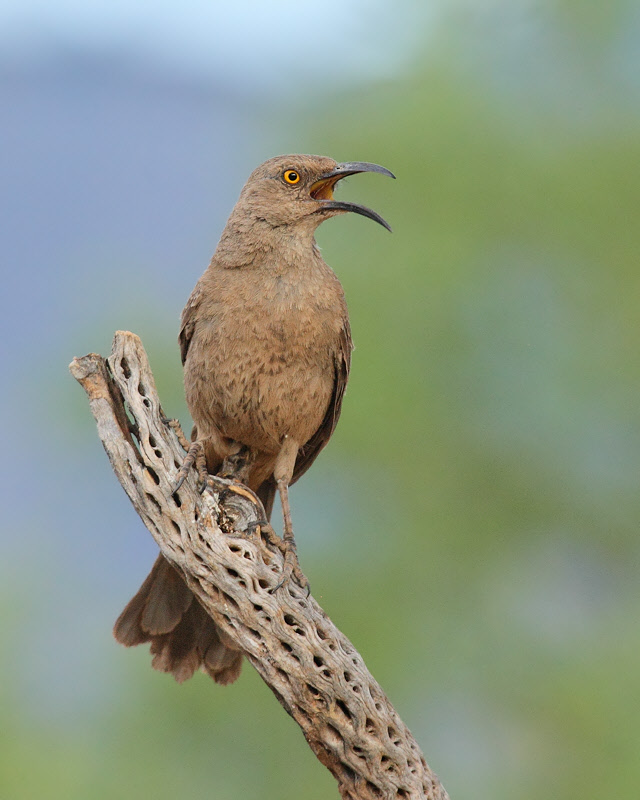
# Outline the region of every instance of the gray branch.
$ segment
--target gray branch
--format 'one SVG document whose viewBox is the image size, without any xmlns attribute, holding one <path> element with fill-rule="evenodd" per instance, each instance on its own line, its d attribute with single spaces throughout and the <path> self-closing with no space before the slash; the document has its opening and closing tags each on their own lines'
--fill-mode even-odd
<svg viewBox="0 0 640 800">
<path fill-rule="evenodd" d="M 312 751 L 337 780 L 343 800 L 413 799 L 448 800 L 446 792 L 425 761 L 419 747 L 349 640 L 337 629 L 314 599 L 293 583 L 274 591 L 283 567 L 281 551 L 259 533 L 243 533 L 255 516 L 255 506 L 240 496 L 231 492 L 225 500 L 210 491 L 199 494 L 194 469 L 176 495 L 171 493 L 185 453 L 162 412 L 148 360 L 139 338 L 130 332 L 116 332 L 111 355 L 107 360 L 94 353 L 74 360 L 69 369 L 87 393 L 100 438 L 121 485 L 166 558 L 179 570 L 205 610 L 237 648 L 243 652 L 286 710 L 299 725 Z"/>
</svg>

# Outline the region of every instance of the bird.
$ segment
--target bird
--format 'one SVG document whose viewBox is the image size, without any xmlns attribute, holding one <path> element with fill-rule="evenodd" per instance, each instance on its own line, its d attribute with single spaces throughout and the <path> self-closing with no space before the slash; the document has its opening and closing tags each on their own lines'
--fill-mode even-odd
<svg viewBox="0 0 640 800">
<path fill-rule="evenodd" d="M 387 168 L 368 162 L 338 162 L 325 156 L 285 155 L 269 159 L 252 171 L 226 224 L 210 264 L 197 283 L 182 312 L 179 338 L 187 405 L 193 421 L 191 461 L 201 452 L 208 474 L 217 475 L 226 459 L 243 452 L 248 453 L 242 481 L 261 500 L 268 521 L 278 491 L 284 519 L 285 568 L 290 575 L 297 565 L 287 489 L 307 471 L 331 437 L 339 418 L 350 369 L 352 342 L 347 306 L 340 280 L 323 259 L 314 237 L 318 225 L 332 217 L 352 211 L 391 229 L 387 222 L 376 212 L 365 206 L 333 198 L 336 183 L 349 176 L 370 171 L 395 178 Z M 126 647 L 150 642 L 153 668 L 170 673 L 180 683 L 201 669 L 221 685 L 232 683 L 240 674 L 243 655 L 203 610 L 177 570 L 160 554 L 147 578 L 114 624 L 114 637 Z"/>
</svg>

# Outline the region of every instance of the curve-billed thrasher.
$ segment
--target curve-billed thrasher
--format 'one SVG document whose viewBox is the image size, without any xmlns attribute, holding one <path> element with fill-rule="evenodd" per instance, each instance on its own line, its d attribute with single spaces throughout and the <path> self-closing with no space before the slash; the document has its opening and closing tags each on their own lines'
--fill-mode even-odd
<svg viewBox="0 0 640 800">
<path fill-rule="evenodd" d="M 251 454 L 242 480 L 259 496 L 269 517 L 277 488 L 281 496 L 284 518 L 285 564 L 291 572 L 291 555 L 295 557 L 287 488 L 305 473 L 327 442 L 336 426 L 348 377 L 352 345 L 346 304 L 340 282 L 321 256 L 313 235 L 320 222 L 350 210 L 390 227 L 377 213 L 363 206 L 333 199 L 333 187 L 344 177 L 363 172 L 376 172 L 395 177 L 383 167 L 365 162 L 337 163 L 328 157 L 293 155 L 272 158 L 252 172 L 228 221 L 210 265 L 196 285 L 182 314 L 179 340 L 183 364 L 187 404 L 195 424 L 192 439 L 202 445 L 208 472 L 216 475 L 225 459 L 243 449 Z M 160 555 L 142 586 L 118 618 L 113 632 L 117 640 L 128 647 L 150 641 L 154 668 L 171 673 L 180 683 L 201 666 L 217 683 L 228 684 L 239 676 L 242 658 L 205 613 L 177 571 Z"/>
</svg>

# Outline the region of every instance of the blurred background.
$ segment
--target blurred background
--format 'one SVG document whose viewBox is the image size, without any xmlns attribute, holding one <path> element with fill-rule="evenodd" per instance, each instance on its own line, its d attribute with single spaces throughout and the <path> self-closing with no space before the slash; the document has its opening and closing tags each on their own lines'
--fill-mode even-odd
<svg viewBox="0 0 640 800">
<path fill-rule="evenodd" d="M 309 798 L 337 797 L 334 782 L 250 666 L 225 690 L 201 674 L 182 686 L 151 669 L 147 649 L 124 650 L 111 639 L 111 625 L 150 567 L 157 549 L 112 474 L 82 391 L 66 370 L 71 358 L 94 350 L 107 355 L 115 329 L 131 329 L 144 339 L 165 410 L 188 424 L 176 338 L 180 311 L 210 257 L 239 190 L 255 165 L 277 153 L 308 152 L 381 163 L 398 174 L 396 183 L 365 174 L 341 185 L 340 197 L 369 204 L 390 220 L 395 234 L 351 214 L 322 226 L 317 238 L 347 293 L 356 348 L 342 419 L 331 444 L 291 495 L 299 552 L 317 598 L 362 654 L 455 800 L 637 798 L 640 773 L 639 411 L 640 9 L 632 0 L 487 0 L 348 0 L 148 4 L 134 1 L 23 0 L 0 7 L 0 189 L 2 245 L 3 513 L 0 570 L 0 795 L 4 798 Z"/>
</svg>

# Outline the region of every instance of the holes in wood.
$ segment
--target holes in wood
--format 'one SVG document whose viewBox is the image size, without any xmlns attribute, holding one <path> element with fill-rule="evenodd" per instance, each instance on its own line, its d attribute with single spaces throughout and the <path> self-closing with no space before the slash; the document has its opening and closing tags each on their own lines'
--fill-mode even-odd
<svg viewBox="0 0 640 800">
<path fill-rule="evenodd" d="M 176 493 L 172 494 L 171 496 L 175 504 L 178 508 L 181 508 L 182 504 L 182 502 L 180 496 Z"/>
<path fill-rule="evenodd" d="M 340 762 L 343 771 L 345 776 L 348 780 L 353 782 L 356 778 L 356 774 L 350 766 L 344 762 Z"/>
<path fill-rule="evenodd" d="M 321 693 L 319 689 L 313 685 L 308 683 L 307 682 L 306 687 L 309 692 L 316 700 L 320 698 L 321 697 Z"/>
<path fill-rule="evenodd" d="M 154 481 L 156 485 L 160 485 L 160 481 L 159 477 L 155 471 L 151 467 L 147 466 L 146 468 L 148 472 Z"/>
<path fill-rule="evenodd" d="M 368 780 L 367 779 L 366 784 L 367 788 L 373 796 L 377 797 L 381 797 L 382 793 L 379 787 L 375 784 Z"/>
<path fill-rule="evenodd" d="M 332 674 L 330 670 L 325 666 L 325 663 L 321 656 L 315 655 L 313 659 L 315 665 L 320 668 L 320 672 L 327 678 L 330 678 Z"/>
<path fill-rule="evenodd" d="M 282 641 L 280 643 L 283 649 L 287 652 L 290 657 L 294 659 L 298 662 L 300 662 L 300 658 L 293 650 L 293 648 L 288 642 Z"/>
<path fill-rule="evenodd" d="M 339 748 L 342 749 L 344 745 L 342 738 L 338 730 L 332 725 L 329 722 L 326 727 L 325 732 L 326 741 L 335 748 Z"/>
<path fill-rule="evenodd" d="M 336 699 L 336 706 L 350 723 L 352 720 L 352 714 L 347 705 L 340 699 Z"/>
<path fill-rule="evenodd" d="M 120 362 L 120 366 L 122 370 L 124 377 L 128 380 L 131 376 L 131 371 L 126 357 L 123 357 Z"/>
<path fill-rule="evenodd" d="M 386 772 L 391 773 L 397 773 L 397 767 L 395 763 L 387 756 L 381 756 L 381 766 Z"/>
<path fill-rule="evenodd" d="M 149 501 L 153 504 L 157 511 L 161 513 L 161 506 L 157 499 L 151 494 L 146 492 L 146 496 Z"/>
<path fill-rule="evenodd" d="M 207 583 L 206 585 L 203 585 L 202 581 L 198 580 L 200 586 L 204 592 L 213 598 L 219 600 L 221 594 L 220 589 L 216 586 L 212 584 Z"/>
<path fill-rule="evenodd" d="M 276 670 L 278 674 L 286 683 L 290 683 L 290 678 L 287 672 L 281 668 L 277 668 L 277 670 Z"/>
<path fill-rule="evenodd" d="M 180 534 L 181 535 L 182 533 L 181 529 L 179 525 L 175 520 L 171 520 L 171 523 L 176 533 Z"/>
<path fill-rule="evenodd" d="M 152 434 L 148 434 L 148 440 L 149 446 L 153 449 L 155 454 L 158 459 L 162 459 L 162 453 L 158 447 L 155 438 Z M 175 468 L 179 468 L 177 464 Z"/>
<path fill-rule="evenodd" d="M 355 745 L 351 747 L 353 752 L 359 759 L 366 760 L 366 756 L 363 749 L 361 747 Z"/>
<path fill-rule="evenodd" d="M 306 635 L 304 630 L 300 627 L 300 623 L 290 614 L 284 614 L 284 621 L 297 635 L 302 636 Z"/>
<path fill-rule="evenodd" d="M 222 598 L 229 604 L 235 607 L 236 608 L 238 608 L 238 604 L 236 600 L 232 597 L 226 593 L 222 592 L 221 591 Z"/>
<path fill-rule="evenodd" d="M 271 617 L 265 612 L 263 606 L 262 606 L 258 604 L 252 604 L 254 609 L 266 622 L 270 622 L 271 621 Z"/>
<path fill-rule="evenodd" d="M 400 743 L 400 738 L 398 732 L 391 726 L 387 726 L 387 732 L 388 736 L 394 745 L 398 746 Z"/>
<path fill-rule="evenodd" d="M 376 730 L 376 727 L 374 722 L 370 718 L 366 718 L 365 725 L 365 729 L 367 733 L 371 734 L 375 734 Z"/>
</svg>

